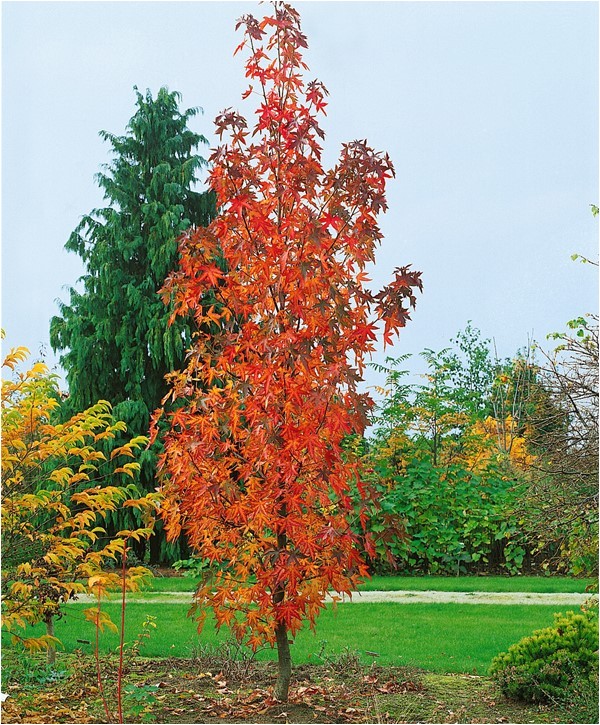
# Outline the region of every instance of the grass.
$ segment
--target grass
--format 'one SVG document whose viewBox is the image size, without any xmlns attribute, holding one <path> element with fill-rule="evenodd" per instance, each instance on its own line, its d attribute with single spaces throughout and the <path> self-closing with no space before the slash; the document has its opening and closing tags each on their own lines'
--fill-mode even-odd
<svg viewBox="0 0 600 725">
<path fill-rule="evenodd" d="M 400 590 L 415 591 L 434 590 L 439 591 L 468 592 L 472 591 L 495 592 L 583 593 L 588 585 L 594 583 L 594 579 L 576 579 L 568 577 L 550 576 L 546 577 L 536 576 L 476 576 L 454 577 L 432 576 L 374 576 L 358 588 L 362 591 L 396 591 Z M 195 589 L 197 580 L 190 577 L 155 577 L 148 591 L 159 592 L 191 592 Z"/>
<path fill-rule="evenodd" d="M 491 605 L 370 603 L 329 605 L 318 620 L 316 634 L 304 629 L 297 636 L 292 647 L 295 695 L 287 705 L 274 705 L 269 698 L 275 675 L 274 650 L 259 651 L 256 663 L 244 661 L 233 667 L 232 649 L 215 647 L 227 641 L 228 631 L 216 632 L 210 617 L 203 633 L 198 636 L 194 622 L 187 618 L 188 605 L 135 601 L 127 605 L 126 641 L 131 644 L 141 632 L 148 615 L 156 617 L 156 626 L 133 660 L 126 654 L 126 721 L 165 723 L 381 722 L 432 723 L 597 723 L 597 694 L 592 686 L 582 701 L 548 705 L 528 705 L 507 700 L 486 674 L 491 659 L 523 636 L 552 623 L 555 607 L 548 605 Z M 24 658 L 20 649 L 11 647 L 3 631 L 3 682 L 11 697 L 2 706 L 4 722 L 59 722 L 92 722 L 105 721 L 96 682 L 93 654 L 94 626 L 83 618 L 88 605 L 79 603 L 65 606 L 65 616 L 56 623 L 56 634 L 64 643 L 66 652 L 59 651 L 56 670 L 45 665 L 43 653 Z M 118 635 L 105 630 L 100 636 L 103 676 L 110 702 L 114 701 Z M 120 604 L 113 602 L 102 605 L 115 622 L 119 620 Z M 42 627 L 30 628 L 26 635 L 42 633 Z M 247 672 L 245 681 L 236 679 L 241 671 Z M 380 654 L 376 659 L 366 654 L 368 650 Z"/>
<path fill-rule="evenodd" d="M 372 659 L 363 653 L 370 651 L 380 653 L 377 662 L 382 665 L 416 666 L 436 673 L 461 672 L 485 674 L 492 658 L 525 635 L 552 623 L 555 607 L 547 605 L 503 606 L 499 605 L 363 603 L 338 605 L 336 611 L 329 605 L 319 618 L 316 635 L 305 628 L 297 635 L 292 650 L 295 664 L 312 662 L 318 664 L 326 657 L 340 654 L 346 648 L 362 653 L 363 661 L 369 663 Z M 194 622 L 187 617 L 188 606 L 183 604 L 154 604 L 138 602 L 129 604 L 127 608 L 126 641 L 131 642 L 142 630 L 142 624 L 147 615 L 157 616 L 156 627 L 142 647 L 141 654 L 150 657 L 190 657 L 201 645 L 214 644 L 228 639 L 228 631 L 217 633 L 209 619 L 202 635 L 197 634 Z M 84 620 L 83 611 L 90 605 L 72 604 L 67 607 L 65 616 L 56 622 L 56 634 L 68 652 L 78 649 L 91 654 L 94 637 L 94 627 Z M 118 644 L 118 636 L 106 630 L 101 635 L 101 652 L 114 651 Z M 118 603 L 108 603 L 103 606 L 114 621 L 118 621 L 120 609 Z M 259 652 L 258 660 L 275 658 L 274 650 Z M 27 634 L 42 633 L 41 627 L 29 630 Z M 3 632 L 3 645 L 7 642 Z"/>
</svg>

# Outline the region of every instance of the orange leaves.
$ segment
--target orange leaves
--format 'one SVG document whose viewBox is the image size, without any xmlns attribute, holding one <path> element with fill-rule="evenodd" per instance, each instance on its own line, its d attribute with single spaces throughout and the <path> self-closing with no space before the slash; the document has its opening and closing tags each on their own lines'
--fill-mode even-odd
<svg viewBox="0 0 600 725">
<path fill-rule="evenodd" d="M 135 474 L 140 471 L 140 466 L 136 461 L 131 463 L 127 463 L 122 466 L 118 467 L 114 470 L 114 473 L 122 473 L 126 475 L 132 479 L 135 479 Z"/>
<path fill-rule="evenodd" d="M 215 265 L 203 265 L 199 270 L 198 279 L 206 283 L 206 287 L 215 287 L 224 276 L 221 270 Z"/>
<path fill-rule="evenodd" d="M 389 287 L 376 296 L 366 288 L 365 265 L 372 260 L 381 236 L 376 215 L 386 209 L 385 184 L 394 172 L 389 157 L 360 140 L 344 145 L 338 165 L 328 172 L 322 167 L 319 141 L 324 136 L 316 117 L 325 110 L 326 88 L 316 81 L 305 85 L 301 49 L 306 46 L 298 15 L 289 5 L 276 4 L 273 16 L 259 21 L 248 15 L 238 21 L 246 36 L 238 48 L 250 51 L 245 73 L 261 98 L 253 131 L 242 115 L 228 108 L 216 118 L 216 134 L 227 141 L 212 155 L 211 183 L 222 211 L 207 229 L 190 230 L 180 241 L 180 267 L 165 284 L 164 299 L 173 300 L 178 314 L 193 310 L 198 330 L 185 369 L 172 376 L 169 397 L 176 409 L 167 415 L 160 467 L 163 493 L 162 512 L 170 537 L 184 532 L 193 548 L 211 564 L 215 578 L 197 591 L 197 605 L 213 607 L 217 623 L 229 625 L 238 637 L 249 637 L 251 645 L 273 640 L 278 621 L 294 632 L 305 618 L 313 625 L 330 587 L 348 593 L 366 570 L 355 549 L 356 538 L 347 522 L 352 509 L 348 490 L 358 473 L 342 443 L 347 435 L 364 431 L 371 399 L 357 390 L 360 374 L 377 337 L 377 321 L 384 320 L 387 341 L 409 318 L 403 302 L 414 307 L 414 289 L 421 286 L 419 274 L 402 267 Z"/>
<path fill-rule="evenodd" d="M 43 651 L 50 648 L 56 648 L 56 646 L 61 644 L 59 640 L 55 637 L 50 635 L 43 635 L 39 637 L 29 637 L 25 639 L 22 639 L 17 636 L 12 637 L 13 644 L 22 644 L 29 652 L 36 652 Z"/>
</svg>

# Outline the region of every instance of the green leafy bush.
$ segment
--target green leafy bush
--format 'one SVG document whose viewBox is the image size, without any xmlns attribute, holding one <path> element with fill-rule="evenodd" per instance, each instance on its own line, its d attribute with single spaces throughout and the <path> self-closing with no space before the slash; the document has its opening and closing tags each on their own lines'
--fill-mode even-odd
<svg viewBox="0 0 600 725">
<path fill-rule="evenodd" d="M 522 388 L 534 371 L 526 358 L 503 362 L 493 359 L 489 340 L 482 340 L 479 332 L 469 325 L 453 342 L 453 346 L 437 353 L 426 349 L 422 354 L 428 370 L 421 384 L 407 382 L 408 371 L 400 369 L 408 358 L 386 359 L 386 366 L 374 365 L 378 372 L 386 375 L 386 385 L 374 424 L 373 436 L 353 449 L 363 463 L 364 479 L 378 493 L 365 526 L 374 546 L 369 553 L 369 565 L 376 572 L 386 571 L 390 566 L 403 572 L 452 575 L 505 572 L 514 576 L 532 565 L 531 554 L 538 538 L 524 530 L 522 516 L 517 514 L 527 483 L 524 464 L 532 457 L 526 447 Z"/>
<path fill-rule="evenodd" d="M 530 702 L 545 702 L 564 699 L 584 686 L 588 688 L 593 684 L 598 665 L 598 622 L 596 614 L 588 611 L 579 613 L 555 614 L 555 625 L 537 631 L 510 647 L 507 652 L 499 654 L 492 662 L 489 673 L 498 681 L 505 695 Z"/>
<path fill-rule="evenodd" d="M 399 572 L 455 575 L 494 570 L 499 570 L 514 575 L 521 572 L 525 555 L 525 542 L 514 511 L 518 487 L 490 465 L 483 475 L 459 463 L 436 467 L 429 458 L 420 459 L 415 456 L 405 461 L 402 472 L 397 474 L 383 456 L 374 462 L 373 485 L 378 489 L 381 512 L 374 510 L 367 526 L 375 540 L 377 555 L 372 567 L 377 571 L 385 571 L 384 549 L 390 549 Z M 385 540 L 386 517 L 397 519 L 401 531 L 398 536 Z"/>
</svg>

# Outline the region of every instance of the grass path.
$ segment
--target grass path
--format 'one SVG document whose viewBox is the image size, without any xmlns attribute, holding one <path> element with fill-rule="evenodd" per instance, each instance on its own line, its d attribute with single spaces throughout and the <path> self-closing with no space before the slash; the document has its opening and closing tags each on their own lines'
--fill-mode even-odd
<svg viewBox="0 0 600 725">
<path fill-rule="evenodd" d="M 342 602 L 363 603 L 381 602 L 394 603 L 442 603 L 475 604 L 526 605 L 544 604 L 556 606 L 579 606 L 590 596 L 583 593 L 556 593 L 548 592 L 544 593 L 528 592 L 481 592 L 477 591 L 459 592 L 429 590 L 431 591 L 410 591 L 360 591 L 355 593 L 351 599 L 345 597 Z"/>
<path fill-rule="evenodd" d="M 423 603 L 442 603 L 508 605 L 528 605 L 579 606 L 591 596 L 583 593 L 521 592 L 479 592 L 475 591 L 463 592 L 437 591 L 363 591 L 355 592 L 351 598 L 345 596 L 335 600 L 345 604 L 392 603 L 406 604 Z M 128 594 L 129 602 L 142 602 L 148 604 L 191 604 L 192 592 L 163 591 L 161 592 L 144 592 Z M 87 595 L 79 595 L 77 601 L 83 603 L 92 603 L 96 599 Z M 111 596 L 111 599 L 118 599 L 122 595 L 118 593 Z"/>
</svg>

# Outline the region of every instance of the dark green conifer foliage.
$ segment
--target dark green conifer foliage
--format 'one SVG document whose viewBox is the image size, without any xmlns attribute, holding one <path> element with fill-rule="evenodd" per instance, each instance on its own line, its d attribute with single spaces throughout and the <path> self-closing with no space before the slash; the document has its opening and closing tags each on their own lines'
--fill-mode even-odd
<svg viewBox="0 0 600 725">
<path fill-rule="evenodd" d="M 136 88 L 137 110 L 128 125 L 124 136 L 116 136 L 103 130 L 99 135 L 111 145 L 113 159 L 96 178 L 108 205 L 84 216 L 65 246 L 83 259 L 86 271 L 80 280 L 82 291 L 70 288 L 70 304 L 59 302 L 61 315 L 52 319 L 50 329 L 51 348 L 61 352 L 60 362 L 66 371 L 69 393 L 65 414 L 71 414 L 85 409 L 101 398 L 113 403 L 115 416 L 127 423 L 130 434 L 144 434 L 148 431 L 150 417 L 167 391 L 164 379 L 166 373 L 180 367 L 191 339 L 190 320 L 179 318 L 168 327 L 170 311 L 157 293 L 177 262 L 177 237 L 190 226 L 206 226 L 215 214 L 214 193 L 193 190 L 198 174 L 207 163 L 197 152 L 198 144 L 207 144 L 206 138 L 188 129 L 188 123 L 199 109 L 179 110 L 180 94 L 161 88 L 154 100 L 149 90 L 144 97 Z M 141 484 L 146 490 L 154 490 L 155 450 L 148 450 L 142 462 Z M 151 543 L 152 559 L 180 558 L 180 552 L 166 545 L 160 531 Z M 119 526 L 127 526 L 129 513 L 121 512 Z"/>
</svg>

